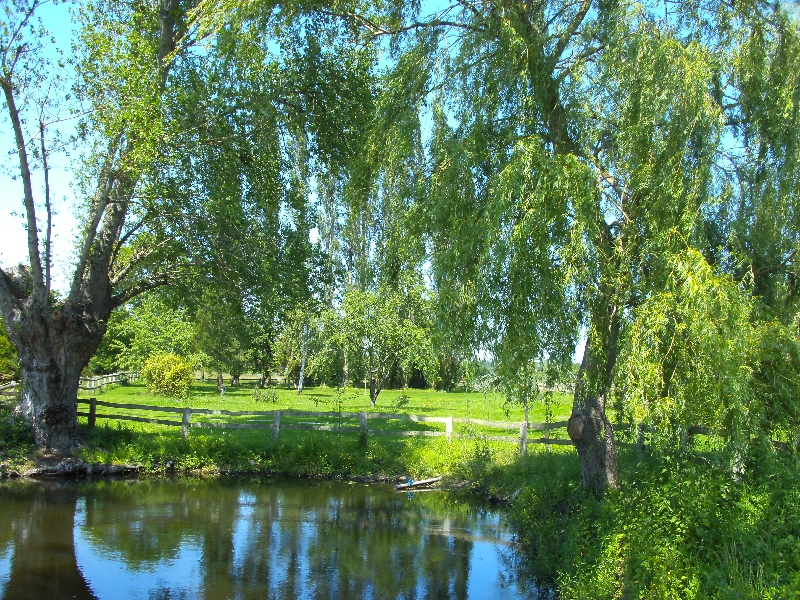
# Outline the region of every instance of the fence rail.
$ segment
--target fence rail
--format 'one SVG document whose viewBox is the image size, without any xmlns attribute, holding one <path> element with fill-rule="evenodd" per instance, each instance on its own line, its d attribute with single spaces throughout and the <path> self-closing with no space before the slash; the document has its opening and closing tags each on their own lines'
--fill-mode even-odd
<svg viewBox="0 0 800 600">
<path fill-rule="evenodd" d="M 97 391 L 108 385 L 125 382 L 133 382 L 138 380 L 139 374 L 132 372 L 119 372 L 115 373 L 93 377 L 80 377 L 79 389 L 85 391 Z M 13 381 L 0 386 L 0 398 L 17 396 L 19 392 L 19 382 Z"/>
<path fill-rule="evenodd" d="M 19 382 L 13 381 L 8 383 L 0 386 L 0 398 L 4 397 L 8 397 L 17 396 L 19 389 Z"/>
<path fill-rule="evenodd" d="M 78 404 L 88 405 L 88 412 L 78 411 L 78 416 L 88 418 L 88 427 L 94 427 L 98 418 L 129 421 L 181 427 L 183 439 L 187 439 L 192 428 L 271 430 L 273 441 L 278 441 L 280 430 L 323 431 L 354 432 L 376 435 L 411 437 L 445 437 L 449 440 L 455 438 L 474 437 L 474 433 L 454 433 L 454 424 L 472 425 L 490 429 L 513 430 L 517 435 L 478 435 L 488 441 L 509 442 L 518 443 L 523 454 L 529 444 L 570 445 L 571 440 L 551 438 L 547 435 L 539 438 L 528 438 L 528 431 L 549 431 L 566 428 L 567 421 L 550 423 L 494 421 L 451 416 L 439 417 L 393 413 L 342 412 L 332 411 L 324 412 L 293 410 L 253 411 L 234 411 L 215 409 L 185 408 L 115 403 L 91 398 L 77 400 Z M 406 426 L 416 423 L 444 425 L 444 430 L 418 429 L 389 429 L 379 421 L 401 421 Z M 98 413 L 98 407 L 113 409 L 173 414 L 176 419 L 162 418 L 132 414 Z M 218 417 L 245 418 L 245 422 L 220 421 Z M 299 419 L 313 419 L 313 422 L 295 422 Z M 322 421 L 336 419 L 335 423 Z M 376 427 L 370 427 L 370 421 L 375 423 Z"/>
<path fill-rule="evenodd" d="M 133 382 L 138 380 L 139 374 L 132 372 L 119 372 L 110 374 L 93 377 L 80 377 L 79 389 L 86 391 L 93 391 L 101 389 L 108 385 L 125 382 Z"/>
</svg>

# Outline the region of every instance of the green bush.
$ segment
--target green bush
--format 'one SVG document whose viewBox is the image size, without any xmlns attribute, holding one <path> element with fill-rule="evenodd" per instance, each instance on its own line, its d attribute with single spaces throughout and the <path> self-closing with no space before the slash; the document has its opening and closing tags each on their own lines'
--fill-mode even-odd
<svg viewBox="0 0 800 600">
<path fill-rule="evenodd" d="M 150 355 L 147 360 L 141 374 L 151 393 L 176 398 L 186 398 L 193 382 L 193 367 L 188 361 L 172 353 Z"/>
<path fill-rule="evenodd" d="M 623 466 L 621 487 L 600 498 L 582 489 L 575 478 L 566 478 L 562 457 L 544 458 L 510 508 L 510 517 L 530 558 L 533 574 L 541 584 L 557 586 L 560 598 L 629 599 L 672 598 L 766 599 L 797 598 L 800 591 L 800 494 L 800 470 L 794 456 L 776 453 L 770 446 L 751 452 L 741 484 L 732 479 L 724 453 L 680 453 L 650 456 L 637 463 Z"/>
<path fill-rule="evenodd" d="M 4 467 L 14 467 L 26 459 L 26 456 L 34 450 L 33 435 L 30 423 L 12 414 L 10 409 L 6 407 L 0 407 L 0 459 L 5 463 Z"/>
</svg>

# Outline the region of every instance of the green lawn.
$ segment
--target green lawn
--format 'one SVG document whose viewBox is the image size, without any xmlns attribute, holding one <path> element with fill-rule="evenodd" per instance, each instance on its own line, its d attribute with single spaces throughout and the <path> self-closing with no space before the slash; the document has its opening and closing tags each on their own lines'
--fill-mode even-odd
<svg viewBox="0 0 800 600">
<path fill-rule="evenodd" d="M 455 439 L 449 441 L 442 437 L 404 437 L 380 435 L 381 431 L 445 431 L 441 423 L 419 423 L 404 419 L 370 419 L 368 436 L 355 432 L 281 430 L 278 442 L 272 441 L 270 415 L 245 417 L 192 415 L 192 423 L 204 421 L 262 423 L 267 429 L 218 429 L 192 427 L 188 440 L 182 440 L 180 427 L 102 419 L 103 412 L 131 414 L 180 422 L 181 414 L 135 412 L 99 406 L 96 428 L 83 428 L 86 441 L 82 453 L 83 459 L 92 462 L 135 463 L 150 472 L 164 472 L 172 469 L 195 472 L 248 471 L 303 475 L 356 477 L 410 475 L 417 478 L 432 475 L 454 475 L 471 479 L 476 470 L 513 462 L 520 456 L 517 443 L 487 441 L 486 436 L 498 435 L 517 436 L 519 431 L 491 429 L 470 424 L 454 424 Z M 340 403 L 342 412 L 378 412 L 441 417 L 448 416 L 519 423 L 523 418 L 523 408 L 518 405 L 508 405 L 500 394 L 450 393 L 426 390 L 386 390 L 379 396 L 377 406 L 372 408 L 362 389 L 307 388 L 300 396 L 293 390 L 274 388 L 275 401 L 257 401 L 253 384 L 228 388 L 224 398 L 217 393 L 215 383 L 194 384 L 190 398 L 178 400 L 152 395 L 144 385 L 138 383 L 116 386 L 94 394 L 99 400 L 118 403 L 233 411 L 259 411 L 288 410 L 334 412 Z M 327 424 L 358 427 L 358 418 L 344 419 L 283 415 L 281 425 Z M 565 395 L 553 395 L 551 405 L 552 421 L 566 420 L 571 411 L 571 399 Z M 541 403 L 530 407 L 530 421 L 544 421 L 545 406 Z M 563 429 L 551 433 L 553 440 L 567 435 Z M 81 403 L 79 410 L 84 413 L 89 408 Z M 78 420 L 85 426 L 87 419 L 82 417 Z"/>
<path fill-rule="evenodd" d="M 376 407 L 371 407 L 368 395 L 361 388 L 346 388 L 341 390 L 325 387 L 307 388 L 299 396 L 294 388 L 276 387 L 258 391 L 264 399 L 268 391 L 275 390 L 276 402 L 266 400 L 258 401 L 255 396 L 256 388 L 252 383 L 227 388 L 224 398 L 219 395 L 213 382 L 197 383 L 192 387 L 190 398 L 177 400 L 151 394 L 143 384 L 137 383 L 110 387 L 101 392 L 90 393 L 99 399 L 111 402 L 238 411 L 298 410 L 323 412 L 338 410 L 337 400 L 341 400 L 341 410 L 345 412 L 387 412 L 411 414 L 423 416 L 448 416 L 503 421 L 522 421 L 524 412 L 521 404 L 507 404 L 503 395 L 496 393 L 490 394 L 411 389 L 401 390 L 385 390 L 379 395 Z M 571 415 L 572 397 L 556 393 L 551 400 L 552 421 L 564 421 Z M 545 422 L 545 402 L 536 402 L 529 408 L 529 421 L 534 422 Z M 89 398 L 89 392 L 82 392 L 78 398 Z M 402 396 L 407 396 L 407 402 L 403 402 Z"/>
</svg>

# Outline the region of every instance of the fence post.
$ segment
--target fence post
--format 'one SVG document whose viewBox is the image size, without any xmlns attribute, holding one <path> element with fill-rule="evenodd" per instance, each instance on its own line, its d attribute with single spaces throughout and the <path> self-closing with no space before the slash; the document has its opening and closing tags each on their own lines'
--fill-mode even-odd
<svg viewBox="0 0 800 600">
<path fill-rule="evenodd" d="M 89 407 L 88 428 L 94 428 L 96 424 L 96 406 L 97 399 L 93 397 L 89 399 Z"/>
<path fill-rule="evenodd" d="M 273 412 L 273 416 L 272 431 L 273 441 L 277 443 L 279 434 L 281 418 L 281 411 L 277 410 Z"/>
<path fill-rule="evenodd" d="M 449 415 L 446 419 L 445 423 L 446 427 L 446 436 L 448 441 L 452 441 L 453 427 L 453 417 Z"/>
<path fill-rule="evenodd" d="M 360 430 L 363 434 L 368 432 L 368 420 L 367 413 L 361 412 L 359 415 L 359 422 Z"/>
<path fill-rule="evenodd" d="M 188 439 L 191 417 L 191 413 L 192 409 L 188 407 L 183 409 L 182 430 L 182 439 Z"/>
<path fill-rule="evenodd" d="M 520 426 L 520 441 L 519 445 L 520 449 L 520 455 L 525 456 L 527 452 L 528 434 L 528 422 L 522 422 Z"/>
</svg>

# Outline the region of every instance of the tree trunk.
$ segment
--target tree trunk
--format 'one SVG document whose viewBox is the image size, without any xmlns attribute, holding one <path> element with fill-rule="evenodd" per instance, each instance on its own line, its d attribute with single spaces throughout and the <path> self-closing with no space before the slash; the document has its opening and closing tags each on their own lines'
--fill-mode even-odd
<svg viewBox="0 0 800 600">
<path fill-rule="evenodd" d="M 348 355 L 346 347 L 343 352 L 343 373 L 342 388 L 348 388 L 349 378 Z"/>
<path fill-rule="evenodd" d="M 301 337 L 301 362 L 298 382 L 297 391 L 298 395 L 302 393 L 304 384 L 305 371 L 307 359 L 307 347 L 308 325 L 305 325 Z"/>
<path fill-rule="evenodd" d="M 51 364 L 43 367 L 22 368 L 22 380 L 20 400 L 16 411 L 32 424 L 35 442 L 37 446 L 64 452 L 72 450 L 76 444 L 78 439 L 77 408 L 77 396 L 81 367 L 74 365 L 63 374 L 55 365 Z"/>
<path fill-rule="evenodd" d="M 74 307 L 67 303 L 54 309 L 31 299 L 20 307 L 3 306 L 3 315 L 9 337 L 19 351 L 21 375 L 21 393 L 16 412 L 32 423 L 35 443 L 39 447 L 65 452 L 71 451 L 78 442 L 77 411 L 77 395 L 81 372 L 97 349 L 104 335 L 111 305 L 93 311 L 88 307 Z"/>
<path fill-rule="evenodd" d="M 369 382 L 370 400 L 371 406 L 376 406 L 378 391 L 374 375 L 370 374 Z"/>
<path fill-rule="evenodd" d="M 606 400 L 610 390 L 617 353 L 618 335 L 620 323 L 617 310 L 610 307 L 604 326 L 590 329 L 582 362 L 578 372 L 573 401 L 573 413 L 568 422 L 568 433 L 576 448 L 580 459 L 583 486 L 600 493 L 617 487 L 618 472 L 616 448 L 613 427 L 606 415 Z"/>
<path fill-rule="evenodd" d="M 217 390 L 219 394 L 223 393 L 224 386 L 224 382 L 222 372 L 218 371 L 217 378 Z"/>
</svg>

